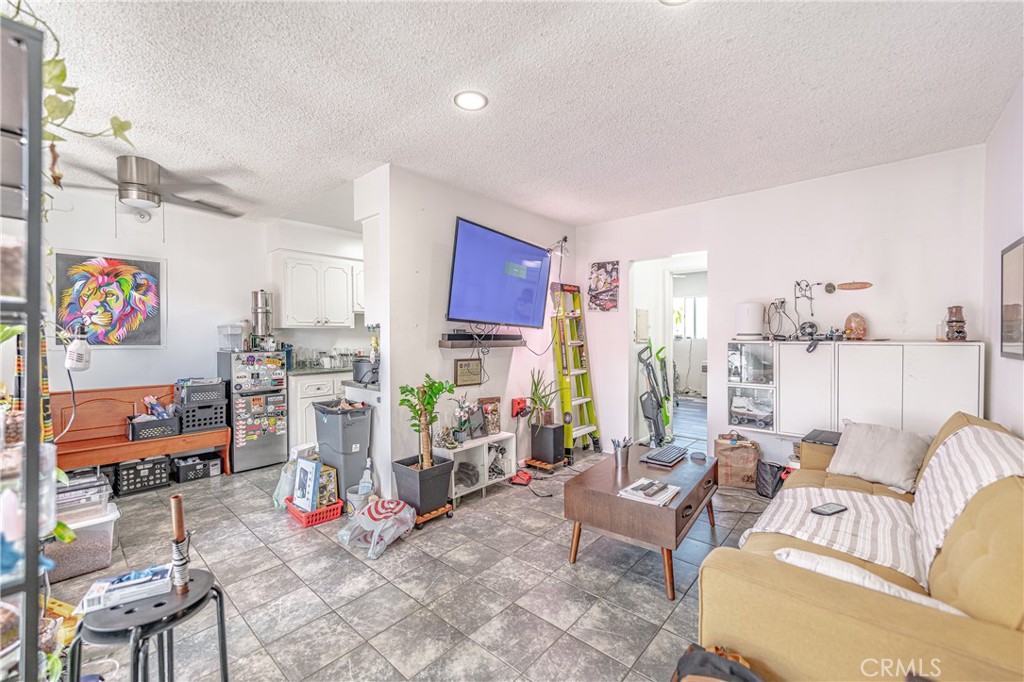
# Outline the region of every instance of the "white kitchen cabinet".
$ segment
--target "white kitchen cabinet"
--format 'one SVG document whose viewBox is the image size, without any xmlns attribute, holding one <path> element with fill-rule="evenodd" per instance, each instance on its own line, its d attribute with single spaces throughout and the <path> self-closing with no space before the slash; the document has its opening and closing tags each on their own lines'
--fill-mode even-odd
<svg viewBox="0 0 1024 682">
<path fill-rule="evenodd" d="M 278 325 L 293 327 L 314 327 L 319 323 L 321 305 L 319 298 L 320 287 L 319 283 L 320 275 L 319 263 L 306 258 L 286 257 L 283 261 L 284 278 L 282 284 L 282 293 L 277 304 L 282 309 L 278 315 Z"/>
<path fill-rule="evenodd" d="M 358 262 L 353 264 L 353 311 L 359 313 L 365 312 L 365 269 L 363 263 Z"/>
<path fill-rule="evenodd" d="M 982 361 L 982 346 L 975 344 L 947 343 L 943 344 L 906 345 L 903 350 L 903 374 L 902 429 L 930 436 L 934 435 L 941 427 L 947 417 L 957 411 L 979 416 L 982 412 L 981 373 Z"/>
<path fill-rule="evenodd" d="M 843 342 L 838 349 L 838 426 L 845 418 L 854 421 L 890 426 L 898 429 L 902 428 L 903 390 L 903 346 L 894 344 L 867 344 L 855 342 Z"/>
<path fill-rule="evenodd" d="M 776 417 L 777 431 L 782 434 L 802 436 L 815 429 L 834 429 L 833 418 L 834 351 L 835 343 L 820 343 L 813 352 L 807 353 L 808 343 L 794 343 L 781 343 L 778 347 L 778 361 L 776 365 L 778 404 Z"/>
<path fill-rule="evenodd" d="M 353 298 L 353 263 L 349 261 L 343 261 L 339 259 L 333 259 L 322 264 L 320 272 L 322 299 L 321 309 L 322 315 L 321 326 L 332 327 L 354 327 Z"/>
<path fill-rule="evenodd" d="M 275 326 L 282 328 L 325 327 L 354 327 L 355 265 L 363 266 L 360 262 L 341 258 L 283 250 L 279 249 L 270 253 L 270 276 L 277 289 L 277 298 L 275 304 Z"/>
<path fill-rule="evenodd" d="M 314 403 L 334 400 L 345 396 L 345 388 L 343 382 L 352 378 L 351 371 L 347 372 L 298 375 L 291 376 L 288 381 L 289 421 L 288 429 L 289 437 L 289 447 L 317 441 L 315 421 L 316 413 Z"/>
</svg>

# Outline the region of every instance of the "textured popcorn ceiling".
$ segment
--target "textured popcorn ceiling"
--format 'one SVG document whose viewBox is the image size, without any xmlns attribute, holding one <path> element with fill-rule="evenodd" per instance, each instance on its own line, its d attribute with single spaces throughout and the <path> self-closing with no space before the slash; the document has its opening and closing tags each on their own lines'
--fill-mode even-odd
<svg viewBox="0 0 1024 682">
<path fill-rule="evenodd" d="M 652 0 L 626 3 L 388 3 L 35 2 L 63 38 L 72 84 L 81 87 L 77 124 L 94 128 L 113 112 L 133 121 L 137 151 L 182 174 L 204 174 L 229 186 L 234 194 L 187 194 L 240 208 L 255 216 L 280 215 L 386 162 L 570 223 L 585 224 L 912 157 L 984 141 L 1022 72 L 1022 7 L 1020 3 L 750 3 L 698 2 L 671 8 Z M 69 160 L 110 167 L 123 148 L 110 142 L 71 142 L 63 148 Z M 466 88 L 482 89 L 492 102 L 482 113 L 461 112 L 450 103 L 453 93 Z M 86 182 L 92 178 L 69 168 L 69 179 Z"/>
</svg>

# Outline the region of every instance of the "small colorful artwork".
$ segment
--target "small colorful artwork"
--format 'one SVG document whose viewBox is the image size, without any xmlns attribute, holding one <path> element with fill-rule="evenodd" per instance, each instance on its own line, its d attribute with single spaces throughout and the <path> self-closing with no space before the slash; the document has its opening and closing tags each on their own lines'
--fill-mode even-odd
<svg viewBox="0 0 1024 682">
<path fill-rule="evenodd" d="M 619 261 L 593 262 L 590 267 L 590 272 L 588 292 L 588 310 L 609 312 L 618 310 L 620 276 L 619 278 Z"/>
<path fill-rule="evenodd" d="M 98 346 L 160 347 L 163 343 L 163 288 L 164 282 L 163 261 L 59 252 L 55 257 L 57 306 L 56 323 L 71 332 L 84 325 L 89 345 Z"/>
</svg>

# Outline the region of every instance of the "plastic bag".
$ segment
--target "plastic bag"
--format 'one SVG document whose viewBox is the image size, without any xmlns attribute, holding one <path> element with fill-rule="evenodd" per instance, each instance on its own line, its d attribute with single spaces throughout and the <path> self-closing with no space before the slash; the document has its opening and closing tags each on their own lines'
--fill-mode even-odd
<svg viewBox="0 0 1024 682">
<path fill-rule="evenodd" d="M 296 460 L 289 460 L 282 468 L 278 482 L 273 495 L 275 509 L 285 509 L 285 499 L 292 496 L 294 491 L 297 469 Z"/>
<path fill-rule="evenodd" d="M 398 500 L 383 500 L 377 499 L 356 514 L 338 534 L 339 542 L 346 547 L 363 547 L 368 548 L 367 558 L 372 560 L 378 558 L 390 544 L 396 540 L 409 534 L 415 524 L 416 512 L 410 505 Z"/>
</svg>

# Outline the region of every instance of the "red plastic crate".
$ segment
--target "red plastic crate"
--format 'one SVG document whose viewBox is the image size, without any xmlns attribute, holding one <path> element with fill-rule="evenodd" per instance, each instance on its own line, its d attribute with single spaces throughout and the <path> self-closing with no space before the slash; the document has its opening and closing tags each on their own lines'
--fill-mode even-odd
<svg viewBox="0 0 1024 682">
<path fill-rule="evenodd" d="M 311 512 L 305 512 L 299 509 L 292 504 L 293 497 L 288 497 L 285 499 L 287 510 L 291 516 L 301 523 L 302 527 L 308 527 L 340 518 L 344 504 L 342 500 L 323 508 L 319 508 Z"/>
</svg>

